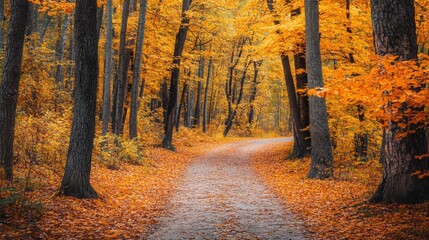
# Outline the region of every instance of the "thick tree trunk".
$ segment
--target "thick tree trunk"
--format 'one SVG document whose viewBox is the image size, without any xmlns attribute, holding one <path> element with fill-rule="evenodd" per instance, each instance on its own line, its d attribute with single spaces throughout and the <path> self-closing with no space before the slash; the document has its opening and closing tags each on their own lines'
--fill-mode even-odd
<svg viewBox="0 0 429 240">
<path fill-rule="evenodd" d="M 413 203 L 419 202 L 429 199 L 429 180 L 426 178 L 420 179 L 412 173 L 419 171 L 425 172 L 429 170 L 429 158 L 418 159 L 417 157 L 428 153 L 428 147 L 424 129 L 420 126 L 409 126 L 404 130 L 399 127 L 397 122 L 392 120 L 384 130 L 383 135 L 383 142 L 381 152 L 381 162 L 383 166 L 383 174 L 381 182 L 371 201 L 376 202 Z M 391 55 L 396 56 L 398 61 L 416 60 L 418 50 L 416 36 L 415 13 L 414 4 L 414 0 L 372 0 L 371 5 L 372 19 L 374 32 L 374 42 L 376 53 L 381 56 L 387 56 Z M 401 138 L 397 136 L 405 130 L 411 130 L 414 131 Z M 404 103 L 403 107 L 398 111 L 402 112 L 406 111 L 408 107 Z M 390 111 L 388 106 L 385 107 Z"/>
<path fill-rule="evenodd" d="M 26 27 L 26 36 L 30 36 L 34 31 L 34 23 L 33 25 L 35 18 L 35 4 L 33 3 L 29 3 L 27 12 L 28 11 Z"/>
<path fill-rule="evenodd" d="M 97 5 L 96 0 L 79 0 L 76 5 L 75 14 L 75 25 L 76 53 L 76 69 L 75 100 L 72 127 L 65 171 L 59 194 L 67 196 L 73 196 L 79 198 L 96 198 L 97 194 L 90 184 L 91 161 L 95 131 L 96 102 L 98 71 L 98 56 L 96 16 Z"/>
<path fill-rule="evenodd" d="M 139 95 L 138 89 L 140 80 L 142 59 L 143 51 L 143 47 L 145 31 L 146 15 L 147 4 L 147 0 L 140 0 L 139 22 L 138 27 L 137 39 L 136 46 L 136 52 L 134 60 L 133 78 L 132 82 L 131 97 L 130 125 L 130 138 L 132 139 L 137 137 L 137 119 L 139 103 L 138 101 Z"/>
<path fill-rule="evenodd" d="M 208 116 L 210 113 L 206 112 L 209 110 L 207 109 L 208 103 L 208 97 L 210 84 L 211 76 L 213 65 L 213 59 L 214 58 L 210 57 L 208 68 L 208 71 L 206 83 L 204 96 L 203 115 L 203 131 L 205 134 L 207 130 L 208 120 Z"/>
<path fill-rule="evenodd" d="M 97 7 L 97 35 L 98 39 L 100 38 L 101 26 L 102 26 L 104 10 L 104 5 L 100 7 Z"/>
<path fill-rule="evenodd" d="M 68 13 L 65 17 L 64 21 L 61 28 L 61 33 L 59 38 L 57 42 L 56 49 L 57 66 L 56 67 L 56 84 L 59 86 L 63 86 L 64 82 L 64 73 L 63 69 L 64 69 L 63 63 L 64 59 L 65 45 L 67 36 L 67 32 L 69 24 L 71 17 Z"/>
<path fill-rule="evenodd" d="M 328 120 L 325 97 L 311 96 L 309 97 L 311 136 L 311 161 L 310 170 L 308 176 L 309 178 L 322 179 L 333 177 L 333 169 L 334 171 L 332 149 L 328 124 Z M 323 88 L 324 86 L 322 72 L 322 67 L 320 47 L 319 18 L 319 4 L 318 0 L 305 0 L 305 9 L 306 39 L 306 54 L 308 78 L 308 85 L 309 89 Z"/>
<path fill-rule="evenodd" d="M 172 143 L 173 137 L 173 131 L 174 125 L 175 115 L 177 104 L 180 69 L 181 58 L 184 47 L 189 26 L 190 19 L 186 15 L 186 13 L 189 9 L 192 0 L 183 0 L 182 9 L 182 18 L 180 28 L 176 36 L 176 39 L 174 52 L 173 67 L 171 75 L 169 101 L 167 112 L 167 117 L 165 123 L 165 133 L 162 145 L 165 148 L 173 150 L 175 149 Z"/>
<path fill-rule="evenodd" d="M 119 135 L 123 134 L 122 133 L 123 126 L 122 122 L 124 114 L 123 115 L 123 110 L 126 92 L 126 83 L 128 66 L 127 62 L 126 45 L 126 36 L 128 20 L 129 12 L 129 0 L 124 0 L 123 7 L 122 17 L 121 22 L 120 41 L 118 70 L 116 88 L 117 86 L 116 92 L 115 103 L 114 126 L 114 134 Z"/>
<path fill-rule="evenodd" d="M 102 136 L 106 135 L 108 131 L 108 127 L 111 116 L 110 103 L 111 105 L 111 98 L 110 87 L 111 83 L 112 53 L 113 27 L 112 19 L 113 13 L 112 0 L 107 0 L 106 7 L 106 34 L 105 49 L 104 70 L 104 74 L 103 97 L 103 102 L 102 125 Z"/>
<path fill-rule="evenodd" d="M 5 171 L 5 178 L 11 181 L 13 178 L 13 150 L 14 134 L 17 102 L 19 90 L 19 84 L 20 80 L 25 30 L 27 19 L 28 2 L 25 0 L 11 0 L 10 3 L 11 10 L 6 49 L 6 53 L 3 71 L 3 77 L 0 88 L 0 163 L 3 163 Z"/>
</svg>

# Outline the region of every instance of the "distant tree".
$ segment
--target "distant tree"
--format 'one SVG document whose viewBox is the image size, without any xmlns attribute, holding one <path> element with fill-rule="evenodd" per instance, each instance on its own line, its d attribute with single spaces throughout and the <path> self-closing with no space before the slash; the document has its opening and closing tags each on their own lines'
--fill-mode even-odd
<svg viewBox="0 0 429 240">
<path fill-rule="evenodd" d="M 123 5 L 123 10 L 122 14 L 120 35 L 119 52 L 119 56 L 118 73 L 115 80 L 116 84 L 113 90 L 114 94 L 113 98 L 112 125 L 113 132 L 117 135 L 121 135 L 123 131 L 124 105 L 126 96 L 127 74 L 129 63 L 129 58 L 128 60 L 127 55 L 126 43 L 126 37 L 128 21 L 129 13 L 129 6 L 130 0 L 124 0 Z"/>
<path fill-rule="evenodd" d="M 93 143 L 95 131 L 96 102 L 97 90 L 98 68 L 98 44 L 97 21 L 96 15 L 97 9 L 97 0 L 79 0 L 76 2 L 75 17 L 75 37 L 76 41 L 75 46 L 76 53 L 75 58 L 76 77 L 75 80 L 74 109 L 71 134 L 65 170 L 60 189 L 59 195 L 72 196 L 79 198 L 97 198 L 97 193 L 90 184 L 91 161 L 92 157 Z"/>
<path fill-rule="evenodd" d="M 429 171 L 429 162 L 428 158 L 420 159 L 416 157 L 427 154 L 427 141 L 424 129 L 418 126 L 410 126 L 405 130 L 413 130 L 404 137 L 397 136 L 404 131 L 398 126 L 398 122 L 391 120 L 383 132 L 383 140 L 380 159 L 383 166 L 383 174 L 381 182 L 371 201 L 378 202 L 414 203 L 429 199 L 429 179 L 419 179 L 416 175 L 412 175 L 417 171 Z M 398 61 L 417 60 L 418 44 L 417 46 L 414 0 L 372 0 L 371 4 L 374 40 L 374 44 L 376 53 L 381 56 L 387 56 L 391 55 L 396 56 Z M 403 113 L 410 107 L 403 103 L 402 108 L 398 110 Z"/>
<path fill-rule="evenodd" d="M 140 5 L 139 18 L 137 38 L 136 45 L 136 51 L 134 61 L 133 77 L 131 93 L 131 102 L 130 121 L 129 125 L 130 129 L 130 139 L 137 137 L 137 117 L 138 109 L 139 101 L 138 103 L 139 94 L 139 90 L 138 92 L 139 87 L 141 68 L 142 57 L 143 53 L 143 47 L 145 31 L 146 18 L 147 0 L 140 0 Z"/>
<path fill-rule="evenodd" d="M 8 181 L 13 179 L 13 148 L 16 113 L 17 104 L 21 71 L 21 66 L 23 53 L 23 49 L 27 18 L 28 3 L 27 0 L 10 0 L 10 20 L 7 37 L 6 54 L 3 71 L 3 78 L 0 87 L 0 163 L 4 163 L 5 177 Z"/>
<path fill-rule="evenodd" d="M 326 105 L 326 101 L 324 97 L 314 96 L 309 96 L 310 120 L 311 144 L 311 163 L 308 177 L 315 179 L 325 179 L 333 176 L 333 156 L 328 123 L 328 119 Z M 315 89 L 324 87 L 322 72 L 322 67 L 320 45 L 319 20 L 319 0 L 305 0 L 305 17 L 306 39 L 306 55 L 308 79 L 308 89 Z"/>
<path fill-rule="evenodd" d="M 110 91 L 111 79 L 112 57 L 113 25 L 112 21 L 113 11 L 112 0 L 107 0 L 106 5 L 106 27 L 105 48 L 104 71 L 103 99 L 102 122 L 102 135 L 105 136 L 108 131 L 108 125 L 111 115 L 111 108 L 110 110 L 111 102 L 111 95 Z"/>
<path fill-rule="evenodd" d="M 171 74 L 170 86 L 169 95 L 169 100 L 166 114 L 165 125 L 165 133 L 164 138 L 162 144 L 163 147 L 169 149 L 174 149 L 174 146 L 172 145 L 173 135 L 173 130 L 175 123 L 175 117 L 177 104 L 178 92 L 179 81 L 180 69 L 181 58 L 185 43 L 187 34 L 189 27 L 190 18 L 186 14 L 190 7 L 192 0 L 183 0 L 182 9 L 182 18 L 180 28 L 176 36 L 174 52 L 173 66 Z"/>
</svg>

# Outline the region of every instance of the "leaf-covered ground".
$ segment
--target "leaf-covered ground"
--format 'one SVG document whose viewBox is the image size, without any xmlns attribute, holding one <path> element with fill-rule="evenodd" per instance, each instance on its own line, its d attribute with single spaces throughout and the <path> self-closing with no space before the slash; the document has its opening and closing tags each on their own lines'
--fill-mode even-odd
<svg viewBox="0 0 429 240">
<path fill-rule="evenodd" d="M 47 166 L 33 166 L 32 175 L 38 172 L 42 179 L 32 179 L 35 185 L 33 190 L 22 194 L 18 193 L 14 203 L 0 209 L 0 239 L 101 239 L 138 239 L 164 208 L 169 196 L 179 181 L 186 166 L 195 158 L 220 143 L 211 139 L 200 139 L 189 142 L 188 138 L 178 143 L 178 150 L 173 152 L 159 148 L 148 149 L 147 156 L 143 164 L 138 166 L 125 164 L 120 165 L 119 170 L 110 170 L 96 161 L 93 165 L 91 177 L 92 184 L 101 198 L 94 200 L 82 200 L 56 196 L 61 179 L 59 175 L 47 170 Z M 24 169 L 16 169 L 17 178 L 25 173 Z M 9 196 L 0 196 L 0 199 L 10 199 Z M 8 191 L 0 191 L 4 195 Z M 5 186 L 4 181 L 1 186 Z"/>
<path fill-rule="evenodd" d="M 353 168 L 335 172 L 339 179 L 322 181 L 306 179 L 310 159 L 291 161 L 284 158 L 291 149 L 291 144 L 287 145 L 278 145 L 258 154 L 254 158 L 254 167 L 262 178 L 291 210 L 301 218 L 305 223 L 313 238 L 318 239 L 429 239 L 429 203 L 410 205 L 382 204 L 370 204 L 366 202 L 377 187 L 379 175 L 371 172 L 380 172 L 373 169 L 377 167 L 375 163 L 357 165 Z"/>
</svg>

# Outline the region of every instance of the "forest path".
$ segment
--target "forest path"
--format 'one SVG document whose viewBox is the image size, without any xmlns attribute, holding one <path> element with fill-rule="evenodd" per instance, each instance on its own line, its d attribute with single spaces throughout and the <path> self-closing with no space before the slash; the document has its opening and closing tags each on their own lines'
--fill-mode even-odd
<svg viewBox="0 0 429 240">
<path fill-rule="evenodd" d="M 249 140 L 226 144 L 207 153 L 189 166 L 182 182 L 173 196 L 165 214 L 158 219 L 158 223 L 154 225 L 151 233 L 143 239 L 160 239 L 164 240 L 171 239 L 304 239 L 302 223 L 298 221 L 265 185 L 252 170 L 251 157 L 258 151 L 270 145 L 289 141 L 293 138 L 278 138 L 272 139 Z"/>
</svg>

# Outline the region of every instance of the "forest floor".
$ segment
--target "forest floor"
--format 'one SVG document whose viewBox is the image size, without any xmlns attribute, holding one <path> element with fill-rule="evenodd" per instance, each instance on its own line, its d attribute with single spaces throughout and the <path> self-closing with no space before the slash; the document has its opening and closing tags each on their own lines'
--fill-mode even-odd
<svg viewBox="0 0 429 240">
<path fill-rule="evenodd" d="M 292 143 L 273 146 L 257 153 L 253 158 L 253 167 L 269 187 L 294 214 L 303 221 L 311 239 L 429 239 L 429 202 L 411 205 L 385 204 L 369 204 L 367 200 L 372 196 L 380 180 L 380 166 L 376 160 L 365 163 L 351 165 L 345 169 L 341 169 L 339 161 L 347 161 L 343 159 L 337 159 L 335 178 L 330 180 L 311 180 L 306 178 L 309 168 L 310 159 L 298 160 L 285 160 L 285 156 L 292 151 Z"/>
<path fill-rule="evenodd" d="M 0 239 L 182 239 L 380 239 L 429 239 L 429 203 L 412 205 L 370 204 L 366 202 L 376 187 L 380 176 L 374 163 L 360 164 L 345 170 L 337 167 L 335 179 L 322 181 L 305 179 L 309 164 L 309 159 L 291 161 L 285 159 L 292 146 L 288 139 L 244 139 L 231 138 L 225 139 L 199 138 L 190 140 L 190 138 L 178 139 L 176 152 L 153 147 L 148 149 L 142 165 L 120 164 L 118 170 L 112 170 L 98 161 L 94 162 L 90 181 L 101 198 L 94 200 L 82 200 L 56 196 L 61 179 L 61 174 L 50 173 L 47 166 L 34 166 L 30 174 L 39 176 L 30 178 L 31 188 L 0 197 Z M 16 185 L 25 180 L 27 175 L 25 168 L 16 168 Z M 0 194 L 4 195 L 9 187 L 2 182 Z"/>
<path fill-rule="evenodd" d="M 111 170 L 104 163 L 97 160 L 99 156 L 94 156 L 91 177 L 91 182 L 100 199 L 92 200 L 83 200 L 67 197 L 61 197 L 57 196 L 62 177 L 61 170 L 45 164 L 36 164 L 28 172 L 26 166 L 16 166 L 14 186 L 0 181 L 0 239 L 139 239 L 148 227 L 155 223 L 157 217 L 161 214 L 174 190 L 178 185 L 187 166 L 199 156 L 226 142 L 237 141 L 237 138 L 203 137 L 183 135 L 178 134 L 176 138 L 177 151 L 174 152 L 157 147 L 146 148 L 145 157 L 140 165 L 119 164 L 117 170 Z M 32 176 L 27 177 L 30 172 Z M 25 183 L 29 179 L 29 184 Z"/>
</svg>

